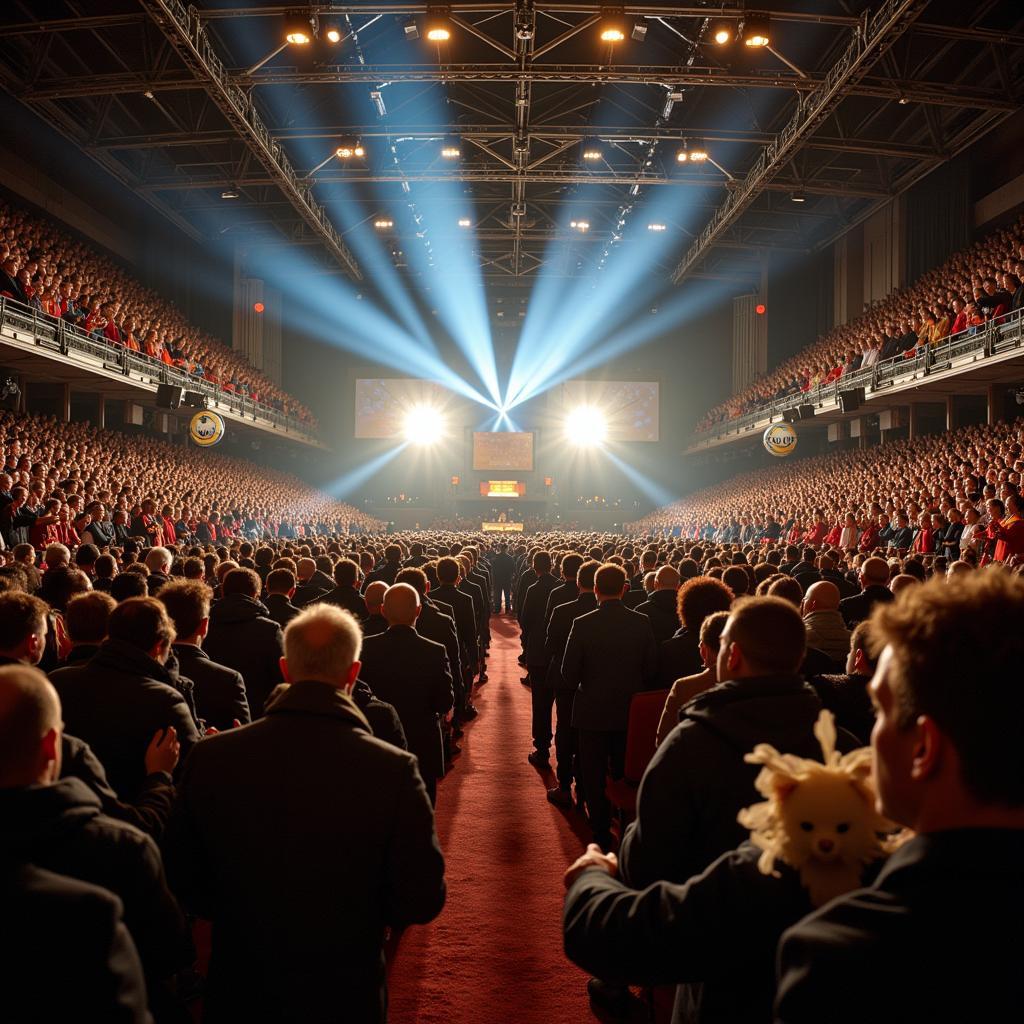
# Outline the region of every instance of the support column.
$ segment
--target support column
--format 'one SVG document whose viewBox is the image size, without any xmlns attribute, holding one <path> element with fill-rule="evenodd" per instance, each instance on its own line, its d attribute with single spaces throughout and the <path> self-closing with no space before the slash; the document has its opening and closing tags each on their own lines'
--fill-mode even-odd
<svg viewBox="0 0 1024 1024">
<path fill-rule="evenodd" d="M 61 417 L 64 423 L 70 422 L 71 416 L 71 391 L 70 384 L 65 383 L 61 389 Z"/>
<path fill-rule="evenodd" d="M 988 425 L 992 425 L 998 422 L 1001 416 L 1002 410 L 1002 389 L 999 385 L 993 384 L 989 384 L 987 390 L 987 421 Z"/>
<path fill-rule="evenodd" d="M 909 439 L 913 439 L 919 436 L 919 403 L 911 402 L 909 406 L 908 431 L 908 435 Z"/>
<path fill-rule="evenodd" d="M 101 429 L 105 428 L 105 396 L 101 393 L 98 397 L 98 408 L 96 420 L 96 426 Z"/>
<path fill-rule="evenodd" d="M 20 414 L 24 414 L 27 408 L 26 403 L 27 380 L 24 374 L 17 376 L 17 381 L 19 388 L 19 393 L 17 401 L 17 410 Z"/>
<path fill-rule="evenodd" d="M 954 396 L 951 394 L 946 396 L 946 432 L 954 430 L 956 426 L 955 419 L 955 403 Z"/>
</svg>

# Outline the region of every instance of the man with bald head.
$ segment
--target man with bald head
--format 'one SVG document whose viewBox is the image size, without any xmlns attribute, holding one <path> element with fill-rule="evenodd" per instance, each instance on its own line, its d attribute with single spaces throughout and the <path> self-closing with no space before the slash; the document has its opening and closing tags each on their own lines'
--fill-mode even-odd
<svg viewBox="0 0 1024 1024">
<path fill-rule="evenodd" d="M 801 613 L 807 632 L 807 646 L 822 652 L 833 662 L 844 663 L 850 648 L 850 631 L 846 627 L 839 609 L 840 603 L 840 591 L 832 581 L 823 580 L 812 584 L 805 593 L 801 608 Z"/>
<path fill-rule="evenodd" d="M 186 763 L 165 843 L 169 877 L 188 909 L 213 921 L 213 950 L 204 998 L 206 1019 L 250 1021 L 385 1021 L 386 983 L 382 949 L 385 930 L 429 921 L 439 913 L 445 898 L 444 863 L 435 833 L 432 809 L 412 756 L 375 737 L 350 695 L 360 673 L 361 630 L 351 614 L 331 604 L 315 604 L 293 619 L 286 628 L 281 669 L 286 682 L 256 723 L 203 740 Z"/>
<path fill-rule="evenodd" d="M 671 638 L 679 628 L 680 624 L 677 611 L 677 593 L 681 582 L 679 572 L 672 565 L 664 565 L 657 570 L 654 579 L 654 588 L 647 600 L 637 606 L 634 610 L 648 617 L 656 640 L 659 644 Z"/>
<path fill-rule="evenodd" d="M 447 653 L 444 646 L 417 634 L 415 626 L 421 610 L 420 596 L 415 588 L 404 582 L 386 588 L 381 608 L 387 627 L 386 631 L 365 638 L 363 643 L 361 678 L 369 685 L 375 696 L 395 707 L 406 735 L 409 750 L 418 758 L 420 772 L 432 801 L 436 798 L 436 780 L 444 774 L 444 757 L 441 720 L 454 706 L 454 690 Z M 368 605 L 370 591 L 376 584 L 367 587 Z"/>
<path fill-rule="evenodd" d="M 858 573 L 862 589 L 860 593 L 840 600 L 839 610 L 843 617 L 846 626 L 851 629 L 869 618 L 875 605 L 879 603 L 887 603 L 893 601 L 893 595 L 888 586 L 890 575 L 889 566 L 885 559 L 878 557 L 870 557 L 864 561 Z"/>
<path fill-rule="evenodd" d="M 388 622 L 383 613 L 383 604 L 389 585 L 379 580 L 368 584 L 363 595 L 367 611 L 367 615 L 362 624 L 363 635 L 367 637 L 384 632 L 388 627 Z"/>
</svg>

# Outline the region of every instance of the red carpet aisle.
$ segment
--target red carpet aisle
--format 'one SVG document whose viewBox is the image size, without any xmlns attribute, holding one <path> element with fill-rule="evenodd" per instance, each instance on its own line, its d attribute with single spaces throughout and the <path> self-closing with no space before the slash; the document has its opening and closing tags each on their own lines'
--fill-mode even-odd
<svg viewBox="0 0 1024 1024">
<path fill-rule="evenodd" d="M 495 1020 L 524 1024 L 570 1024 L 592 1020 L 585 991 L 586 975 L 565 959 L 561 943 L 562 871 L 585 848 L 586 825 L 573 816 L 576 835 L 565 815 L 545 800 L 545 789 L 554 779 L 540 775 L 526 760 L 531 746 L 530 692 L 520 681 L 518 628 L 512 619 L 493 617 L 489 680 L 474 699 L 481 713 L 466 729 L 458 764 L 439 785 L 437 826 L 447 865 L 448 899 L 441 916 L 430 926 L 410 929 L 402 938 L 390 975 L 390 1021 L 394 1024 L 494 1024 Z"/>
</svg>

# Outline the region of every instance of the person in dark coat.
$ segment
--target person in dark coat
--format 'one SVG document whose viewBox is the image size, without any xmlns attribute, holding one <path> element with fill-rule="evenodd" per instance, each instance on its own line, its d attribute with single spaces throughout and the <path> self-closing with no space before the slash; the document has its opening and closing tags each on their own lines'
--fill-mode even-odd
<svg viewBox="0 0 1024 1024">
<path fill-rule="evenodd" d="M 575 779 L 577 789 L 577 802 L 582 804 L 583 786 L 578 754 L 578 734 L 572 723 L 572 712 L 576 688 L 566 685 L 561 672 L 562 661 L 569 635 L 575 619 L 595 609 L 597 604 L 594 592 L 594 578 L 600 563 L 593 559 L 583 562 L 577 573 L 578 595 L 576 599 L 557 606 L 549 619 L 545 641 L 545 653 L 548 659 L 547 687 L 555 694 L 556 727 L 555 731 L 556 773 L 558 785 L 548 790 L 547 798 L 552 803 L 567 808 L 572 804 L 571 788 Z"/>
<path fill-rule="evenodd" d="M 352 700 L 365 717 L 375 737 L 401 750 L 408 750 L 408 744 L 402 724 L 397 712 L 393 705 L 381 700 L 374 695 L 368 684 L 358 678 L 351 692 Z"/>
<path fill-rule="evenodd" d="M 546 685 L 547 657 L 545 649 L 545 614 L 549 595 L 559 586 L 558 581 L 551 573 L 552 559 L 548 551 L 536 551 L 531 564 L 536 581 L 526 590 L 524 602 L 517 613 L 523 639 L 531 691 L 533 751 L 527 759 L 537 768 L 547 767 L 552 736 L 551 718 L 555 692 Z"/>
<path fill-rule="evenodd" d="M 266 577 L 266 595 L 263 602 L 271 618 L 284 630 L 292 619 L 300 613 L 301 609 L 294 605 L 291 600 L 295 593 L 295 576 L 289 568 L 273 569 Z"/>
<path fill-rule="evenodd" d="M 649 619 L 656 641 L 659 645 L 671 639 L 680 627 L 680 622 L 677 609 L 677 596 L 680 584 L 679 572 L 673 566 L 662 566 L 656 573 L 653 591 L 646 601 L 637 606 L 635 610 Z"/>
<path fill-rule="evenodd" d="M 384 598 L 387 592 L 389 585 L 380 580 L 376 580 L 368 585 L 363 596 L 366 603 L 367 615 L 361 622 L 362 632 L 365 637 L 385 632 L 388 627 L 388 623 L 382 611 Z"/>
<path fill-rule="evenodd" d="M 869 624 L 874 647 L 882 652 L 869 689 L 878 714 L 872 737 L 879 812 L 915 834 L 886 861 L 873 885 L 832 901 L 785 933 L 779 947 L 779 983 L 774 1019 L 782 1024 L 827 1020 L 839 1024 L 866 1021 L 1001 1021 L 1020 1015 L 1019 944 L 1006 939 L 1018 927 L 1024 905 L 1024 691 L 1016 682 L 1024 656 L 1024 578 L 986 570 L 906 588 L 895 601 L 876 610 Z"/>
<path fill-rule="evenodd" d="M 440 718 L 453 708 L 455 694 L 444 646 L 418 635 L 414 626 L 421 608 L 417 591 L 409 584 L 396 584 L 387 590 L 383 607 L 388 626 L 387 632 L 363 638 L 361 677 L 378 698 L 394 706 L 401 720 L 410 751 L 417 756 L 421 776 L 433 801 L 436 795 L 436 780 L 444 774 L 444 759 Z"/>
<path fill-rule="evenodd" d="M 296 607 L 303 608 L 316 601 L 324 594 L 331 590 L 333 585 L 332 579 L 319 571 L 315 561 L 311 558 L 299 558 L 297 565 L 297 584 L 295 593 L 292 598 L 292 602 Z"/>
<path fill-rule="evenodd" d="M 364 582 L 364 590 L 371 583 L 379 581 L 391 587 L 401 567 L 402 550 L 397 544 L 390 544 L 385 547 L 381 563 L 368 574 Z"/>
<path fill-rule="evenodd" d="M 852 596 L 844 597 L 839 604 L 839 610 L 847 627 L 852 629 L 859 623 L 867 620 L 876 604 L 894 601 L 894 596 L 888 585 L 890 573 L 888 563 L 880 557 L 872 557 L 865 560 L 860 569 L 861 592 Z"/>
<path fill-rule="evenodd" d="M 634 694 L 652 686 L 657 677 L 657 648 L 648 618 L 626 608 L 621 602 L 628 583 L 621 567 L 611 563 L 603 565 L 595 574 L 595 595 L 599 607 L 573 621 L 566 646 L 561 669 L 565 686 L 575 688 L 572 724 L 579 732 L 580 761 L 588 810 L 595 842 L 607 849 L 611 843 L 611 808 L 604 790 L 607 773 L 618 779 L 623 776 L 630 703 Z"/>
<path fill-rule="evenodd" d="M 137 949 L 125 924 L 122 901 L 106 889 L 30 865 L 0 861 L 0 903 L 4 908 L 4 926 L 17 941 L 4 944 L 4 1017 L 11 1021 L 35 1021 L 41 1019 L 103 1021 L 112 1024 L 152 1024 L 144 975 Z"/>
<path fill-rule="evenodd" d="M 461 566 L 457 559 L 445 557 L 438 560 L 436 570 L 439 586 L 431 592 L 433 597 L 451 606 L 461 648 L 466 652 L 466 658 L 461 661 L 464 679 L 464 690 L 468 699 L 472 689 L 472 682 L 477 672 L 480 658 L 479 639 L 475 624 L 475 615 L 472 599 L 466 594 L 459 590 L 457 585 L 460 579 Z"/>
<path fill-rule="evenodd" d="M 229 571 L 222 582 L 224 595 L 211 610 L 209 629 L 203 647 L 212 661 L 238 671 L 244 680 L 250 715 L 254 718 L 261 716 L 266 697 L 281 680 L 279 661 L 283 651 L 283 636 L 280 626 L 268 616 L 266 607 L 259 601 L 260 581 L 255 570 L 240 568 Z"/>
<path fill-rule="evenodd" d="M 579 591 L 577 579 L 579 567 L 583 564 L 583 557 L 575 553 L 570 553 L 563 556 L 560 568 L 562 582 L 549 592 L 544 614 L 543 627 L 545 636 L 553 610 L 558 606 L 574 600 L 578 597 Z"/>
<path fill-rule="evenodd" d="M 138 949 L 154 1001 L 164 1005 L 158 990 L 165 980 L 192 961 L 191 948 L 181 911 L 166 885 L 160 854 L 154 840 L 133 826 L 102 815 L 100 799 L 78 778 L 59 778 L 61 747 L 61 706 L 54 688 L 38 669 L 21 665 L 0 668 L 0 818 L 5 823 L 0 833 L 0 861 L 30 864 L 106 888 L 123 900 L 126 924 Z"/>
<path fill-rule="evenodd" d="M 822 706 L 813 689 L 796 674 L 804 656 L 805 630 L 797 608 L 780 598 L 745 598 L 734 606 L 721 637 L 718 658 L 718 685 L 697 697 L 680 712 L 680 722 L 658 747 L 639 786 L 636 820 L 626 829 L 619 852 L 621 877 L 630 888 L 641 889 L 657 881 L 684 882 L 744 840 L 748 834 L 736 820 L 737 811 L 759 800 L 754 784 L 759 768 L 742 760 L 760 742 L 799 756 L 820 759 L 820 746 L 812 731 Z M 857 746 L 852 736 L 842 732 L 837 745 L 843 751 Z"/>
<path fill-rule="evenodd" d="M 250 716 L 244 680 L 237 670 L 215 663 L 203 650 L 201 645 L 208 632 L 212 590 L 199 580 L 182 580 L 165 585 L 161 590 L 158 599 L 165 607 L 175 626 L 176 636 L 172 649 L 178 661 L 179 671 L 193 682 L 197 714 L 206 725 L 221 730 L 249 722 Z"/>
<path fill-rule="evenodd" d="M 832 712 L 837 726 L 853 734 L 862 745 L 868 745 L 875 722 L 875 711 L 867 688 L 877 666 L 877 661 L 871 652 L 868 637 L 868 622 L 861 622 L 853 631 L 851 638 L 851 649 L 847 660 L 845 673 L 833 674 L 805 675 L 826 709 Z"/>
<path fill-rule="evenodd" d="M 333 606 L 317 604 L 292 621 L 286 633 L 285 674 L 290 684 L 254 724 L 205 739 L 186 763 L 165 844 L 169 879 L 188 910 L 213 921 L 213 948 L 204 1002 L 204 1020 L 268 1022 L 384 1021 L 386 1015 L 385 932 L 434 919 L 445 900 L 444 862 L 434 829 L 433 812 L 414 757 L 375 737 L 348 693 L 359 675 L 360 633 L 353 616 Z"/>
<path fill-rule="evenodd" d="M 66 730 L 88 744 L 104 767 L 111 785 L 122 799 L 133 803 L 146 784 L 146 751 L 154 736 L 173 726 L 184 757 L 200 736 L 192 714 L 166 665 L 176 633 L 163 605 L 153 598 L 132 598 L 121 603 L 109 616 L 107 637 L 96 656 L 84 665 L 59 669 L 51 673 L 51 680 L 61 698 Z"/>
<path fill-rule="evenodd" d="M 334 577 L 335 587 L 321 596 L 319 600 L 336 605 L 349 611 L 361 622 L 366 620 L 369 613 L 364 599 L 359 590 L 360 567 L 352 560 L 342 558 L 334 567 Z"/>
<path fill-rule="evenodd" d="M 512 584 L 515 564 L 513 558 L 508 552 L 507 544 L 503 542 L 499 544 L 497 553 L 491 558 L 490 563 L 492 582 L 493 609 L 495 614 L 501 614 L 504 600 L 504 610 L 507 614 L 512 611 Z"/>
</svg>

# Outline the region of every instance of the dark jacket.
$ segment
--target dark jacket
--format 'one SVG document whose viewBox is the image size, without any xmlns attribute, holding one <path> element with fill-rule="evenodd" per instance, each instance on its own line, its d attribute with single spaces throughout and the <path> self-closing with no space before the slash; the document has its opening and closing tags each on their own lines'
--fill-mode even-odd
<svg viewBox="0 0 1024 1024">
<path fill-rule="evenodd" d="M 1024 911 L 1024 829 L 964 829 L 916 836 L 889 858 L 872 886 L 834 900 L 786 932 L 779 947 L 780 978 L 774 1019 L 781 1024 L 800 1024 L 828 1020 L 830 1024 L 904 1024 L 908 1021 L 1003 1021 L 1017 1018 L 1020 1010 L 1020 945 L 1006 937 L 1015 934 Z"/>
<path fill-rule="evenodd" d="M 251 721 L 244 680 L 238 671 L 215 662 L 200 647 L 189 644 L 174 644 L 173 649 L 177 657 L 180 671 L 193 682 L 198 715 L 206 724 L 220 730 L 231 728 L 236 719 L 241 725 Z"/>
<path fill-rule="evenodd" d="M 548 593 L 543 622 L 543 627 L 545 634 L 555 608 L 561 605 L 574 600 L 579 596 L 579 588 L 576 580 L 562 582 Z"/>
<path fill-rule="evenodd" d="M 319 602 L 332 604 L 349 611 L 360 621 L 365 620 L 369 614 L 364 598 L 354 586 L 345 585 L 335 587 L 318 598 Z"/>
<path fill-rule="evenodd" d="M 375 635 L 385 632 L 388 628 L 388 622 L 381 613 L 378 611 L 369 614 L 361 623 L 361 627 L 364 637 Z"/>
<path fill-rule="evenodd" d="M 27 864 L 4 862 L 0 866 L 0 895 L 6 935 L 14 941 L 4 943 L 4 1019 L 11 1022 L 72 1021 L 102 1021 L 108 1024 L 152 1024 L 141 963 L 134 943 L 123 921 L 123 902 L 104 888 Z"/>
<path fill-rule="evenodd" d="M 332 589 L 332 584 L 324 585 L 318 582 L 307 582 L 297 586 L 291 600 L 293 605 L 301 609 L 319 600 Z"/>
<path fill-rule="evenodd" d="M 704 669 L 699 650 L 699 636 L 685 627 L 680 627 L 670 639 L 666 640 L 659 645 L 659 688 L 669 689 L 677 679 L 698 673 Z"/>
<path fill-rule="evenodd" d="M 137 648 L 123 641 L 108 639 L 94 658 L 84 665 L 55 670 L 50 677 L 60 697 L 66 731 L 87 743 L 102 764 L 112 787 L 123 800 L 134 802 L 145 787 L 145 753 L 155 734 L 171 725 L 176 729 L 183 759 L 200 737 L 188 706 L 165 667 Z"/>
<path fill-rule="evenodd" d="M 576 618 L 593 610 L 598 606 L 593 591 L 585 591 L 569 602 L 557 606 L 553 611 L 548 623 L 545 640 L 545 656 L 548 661 L 546 684 L 553 689 L 558 690 L 566 689 L 561 670 L 562 662 L 569 634 Z"/>
<path fill-rule="evenodd" d="M 781 933 L 814 909 L 794 869 L 777 863 L 778 877 L 763 874 L 756 865 L 762 851 L 748 842 L 716 859 L 706 870 L 682 884 L 658 882 L 638 892 L 599 869 L 584 871 L 567 892 L 563 917 L 564 947 L 570 960 L 610 984 L 656 986 L 679 984 L 673 1020 L 678 1024 L 769 1022 L 775 990 L 775 955 Z"/>
<path fill-rule="evenodd" d="M 159 850 L 153 840 L 135 827 L 102 815 L 100 799 L 81 780 L 66 777 L 51 785 L 40 785 L 0 790 L 0 819 L 5 823 L 0 833 L 0 857 L 6 860 L 18 860 L 106 888 L 119 897 L 124 905 L 125 921 L 138 950 L 148 977 L 165 978 L 190 962 L 190 949 L 184 919 L 166 884 Z"/>
<path fill-rule="evenodd" d="M 660 880 L 681 882 L 704 870 L 712 861 L 747 838 L 748 832 L 735 820 L 739 810 L 762 799 L 753 785 L 760 766 L 744 763 L 744 757 L 759 743 L 769 743 L 781 752 L 821 760 L 820 746 L 812 731 L 822 706 L 813 689 L 797 676 L 779 675 L 726 681 L 699 696 L 680 712 L 680 723 L 659 746 L 642 779 L 637 798 L 637 817 L 624 834 L 619 855 L 621 876 L 632 888 L 641 888 Z M 841 732 L 838 746 L 845 751 L 857 745 L 853 738 Z"/>
<path fill-rule="evenodd" d="M 876 603 L 890 603 L 895 597 L 888 587 L 879 585 L 870 585 L 854 596 L 843 598 L 838 607 L 847 627 L 852 629 L 859 623 L 868 619 Z"/>
<path fill-rule="evenodd" d="M 453 685 L 444 646 L 420 636 L 411 626 L 392 626 L 386 632 L 365 638 L 362 646 L 360 677 L 368 684 L 376 697 L 393 705 L 401 720 L 410 752 L 418 757 L 421 775 L 427 780 L 444 775 L 444 762 L 440 718 L 452 709 L 454 701 Z"/>
<path fill-rule="evenodd" d="M 132 804 L 121 800 L 109 784 L 103 766 L 85 742 L 65 732 L 62 736 L 61 778 L 75 778 L 84 783 L 100 800 L 102 814 L 133 825 L 160 841 L 173 803 L 175 792 L 171 775 L 161 771 L 147 774 Z"/>
<path fill-rule="evenodd" d="M 261 716 L 266 698 L 276 685 L 282 681 L 279 660 L 283 653 L 283 636 L 280 626 L 268 616 L 267 608 L 260 602 L 243 594 L 231 594 L 219 601 L 211 611 L 208 635 L 204 640 L 204 649 L 211 660 L 239 672 L 244 680 L 250 713 L 254 718 Z"/>
<path fill-rule="evenodd" d="M 824 707 L 833 713 L 837 726 L 847 730 L 864 746 L 870 745 L 870 737 L 875 721 L 875 713 L 867 688 L 871 677 L 843 674 L 815 675 L 808 680 L 815 690 Z"/>
<path fill-rule="evenodd" d="M 636 611 L 647 616 L 650 621 L 655 636 L 655 640 L 660 644 L 672 638 L 680 627 L 679 618 L 677 612 L 677 590 L 653 591 L 648 599 L 636 607 Z"/>
<path fill-rule="evenodd" d="M 594 610 L 573 621 L 562 662 L 562 674 L 566 688 L 575 688 L 572 724 L 574 728 L 598 731 L 623 731 L 627 729 L 630 703 L 633 695 L 654 685 L 657 673 L 657 648 L 649 620 L 625 607 L 620 600 L 606 600 Z"/>
<path fill-rule="evenodd" d="M 372 736 L 361 713 L 347 696 L 327 684 L 301 681 L 289 687 L 256 723 L 206 739 L 186 764 L 165 845 L 170 880 L 188 909 L 213 921 L 213 950 L 205 1000 L 205 1020 L 272 1022 L 384 1021 L 386 1000 L 383 942 L 385 929 L 430 921 L 439 913 L 445 899 L 444 862 L 434 830 L 433 813 L 413 757 Z"/>
<path fill-rule="evenodd" d="M 363 680 L 358 678 L 351 692 L 351 698 L 368 722 L 375 737 L 402 750 L 408 750 L 408 745 L 402 725 L 396 710 L 392 705 L 377 698 Z"/>
<path fill-rule="evenodd" d="M 549 574 L 543 574 L 527 589 L 524 604 L 518 613 L 525 649 L 527 666 L 532 669 L 542 670 L 547 664 L 545 649 L 545 614 L 549 594 L 559 587 L 558 579 Z"/>
<path fill-rule="evenodd" d="M 444 646 L 448 657 L 449 667 L 455 690 L 460 692 L 462 684 L 462 670 L 460 646 L 454 620 L 451 616 L 438 608 L 429 597 L 423 597 L 421 611 L 416 623 L 416 630 L 422 636 Z"/>
<path fill-rule="evenodd" d="M 431 590 L 431 597 L 448 604 L 452 609 L 458 637 L 466 656 L 463 660 L 463 672 L 470 677 L 476 674 L 479 661 L 479 639 L 476 627 L 475 611 L 471 597 L 450 584 L 443 584 Z"/>
<path fill-rule="evenodd" d="M 283 631 L 294 617 L 295 618 L 302 610 L 294 605 L 286 594 L 269 594 L 263 599 L 263 603 L 267 610 L 268 617 L 272 618 L 280 627 Z"/>
</svg>

